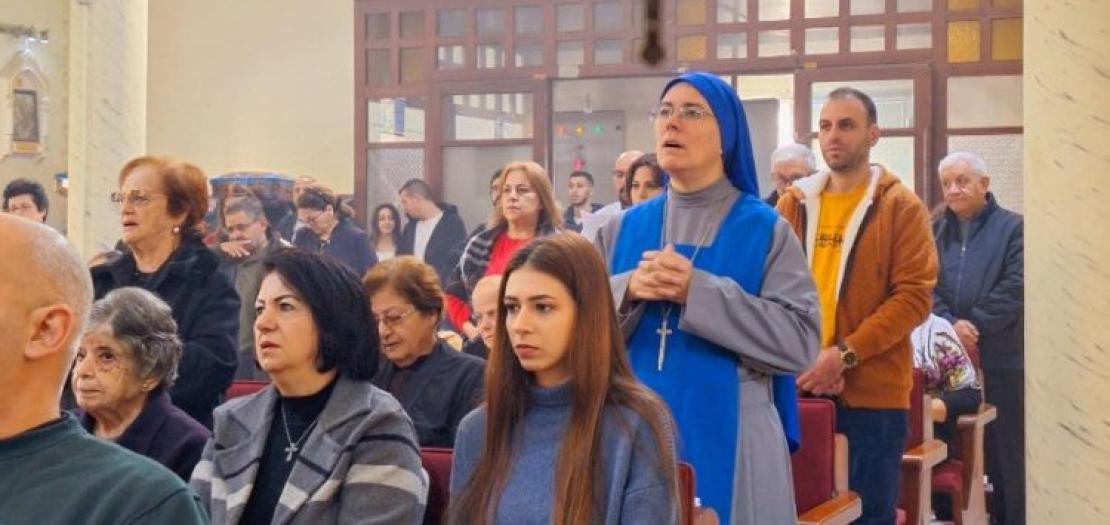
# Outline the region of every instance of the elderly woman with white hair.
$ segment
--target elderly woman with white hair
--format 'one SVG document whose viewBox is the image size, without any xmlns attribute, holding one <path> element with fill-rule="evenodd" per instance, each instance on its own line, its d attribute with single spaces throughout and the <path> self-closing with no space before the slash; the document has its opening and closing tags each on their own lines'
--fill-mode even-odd
<svg viewBox="0 0 1110 525">
<path fill-rule="evenodd" d="M 779 198 L 794 181 L 808 176 L 816 172 L 816 162 L 814 153 L 810 148 L 804 145 L 795 143 L 789 143 L 778 147 L 771 155 L 771 180 L 775 190 L 763 200 L 770 205 L 775 206 Z"/>
<path fill-rule="evenodd" d="M 91 433 L 159 462 L 187 481 L 210 435 L 206 428 L 172 403 L 168 391 L 176 378 L 182 347 L 170 307 L 151 292 L 136 287 L 125 287 L 114 290 L 93 305 L 88 328 L 81 341 L 72 372 L 72 383 L 82 425 Z"/>
</svg>

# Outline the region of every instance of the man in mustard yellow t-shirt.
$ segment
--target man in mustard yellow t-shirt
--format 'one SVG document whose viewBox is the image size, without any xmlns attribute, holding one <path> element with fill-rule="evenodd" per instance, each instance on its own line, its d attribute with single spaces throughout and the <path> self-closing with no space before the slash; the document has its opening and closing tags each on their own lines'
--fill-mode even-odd
<svg viewBox="0 0 1110 525">
<path fill-rule="evenodd" d="M 937 260 L 926 208 L 917 196 L 882 166 L 870 163 L 870 149 L 879 139 L 876 109 L 868 95 L 850 88 L 834 89 L 822 109 L 819 121 L 819 140 L 828 169 L 796 182 L 781 198 L 777 207 L 805 244 L 821 303 L 823 348 L 814 367 L 798 377 L 798 388 L 816 395 L 838 396 L 838 431 L 846 435 L 851 449 L 849 484 L 862 498 L 863 514 L 856 524 L 887 524 L 895 521 L 901 459 L 906 439 L 913 364 L 909 333 L 929 315 L 937 271 Z"/>
</svg>

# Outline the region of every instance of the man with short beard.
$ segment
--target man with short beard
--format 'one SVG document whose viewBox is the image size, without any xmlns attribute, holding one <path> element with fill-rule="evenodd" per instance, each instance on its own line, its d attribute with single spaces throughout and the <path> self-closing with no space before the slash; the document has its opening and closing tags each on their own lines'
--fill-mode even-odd
<svg viewBox="0 0 1110 525">
<path fill-rule="evenodd" d="M 849 487 L 861 495 L 864 510 L 857 524 L 887 524 L 895 522 L 901 460 L 907 434 L 912 383 L 913 351 L 909 334 L 928 317 L 938 266 L 928 212 L 920 199 L 893 174 L 879 164 L 870 164 L 870 151 L 879 138 L 877 112 L 870 96 L 848 87 L 833 90 L 824 105 L 819 118 L 819 141 L 828 169 L 799 180 L 782 195 L 777 206 L 803 242 L 817 285 L 822 311 L 822 349 L 815 365 L 796 380 L 800 389 L 815 395 L 838 396 L 837 431 L 846 435 L 851 449 Z"/>
</svg>

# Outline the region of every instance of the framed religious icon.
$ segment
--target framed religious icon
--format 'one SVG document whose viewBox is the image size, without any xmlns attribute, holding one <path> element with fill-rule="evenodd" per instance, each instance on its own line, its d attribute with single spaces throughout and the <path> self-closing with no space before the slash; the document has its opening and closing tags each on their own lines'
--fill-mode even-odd
<svg viewBox="0 0 1110 525">
<path fill-rule="evenodd" d="M 13 126 L 12 133 L 13 141 L 19 142 L 40 143 L 38 100 L 37 92 L 29 89 L 13 89 Z"/>
<path fill-rule="evenodd" d="M 49 112 L 48 86 L 46 77 L 38 62 L 28 49 L 16 54 L 4 67 L 0 68 L 0 157 L 9 155 L 28 156 L 40 156 L 44 154 L 47 142 L 47 116 Z"/>
</svg>

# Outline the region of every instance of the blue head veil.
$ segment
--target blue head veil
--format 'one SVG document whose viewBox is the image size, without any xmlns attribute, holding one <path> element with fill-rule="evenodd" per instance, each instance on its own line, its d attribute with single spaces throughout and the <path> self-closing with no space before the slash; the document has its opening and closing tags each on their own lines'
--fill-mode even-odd
<svg viewBox="0 0 1110 525">
<path fill-rule="evenodd" d="M 678 83 L 688 83 L 698 91 L 708 102 L 717 122 L 723 153 L 723 163 L 726 174 L 731 183 L 742 192 L 756 196 L 760 195 L 750 136 L 745 112 L 735 90 L 716 75 L 703 72 L 690 72 L 677 77 L 668 82 L 660 98 Z"/>
</svg>

